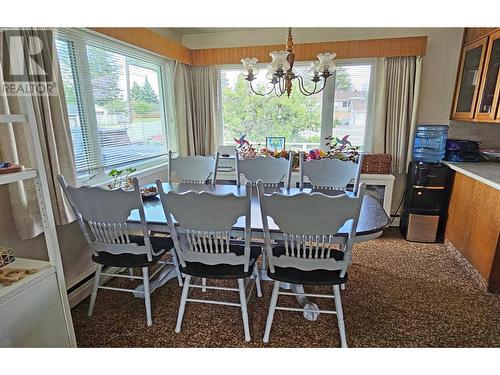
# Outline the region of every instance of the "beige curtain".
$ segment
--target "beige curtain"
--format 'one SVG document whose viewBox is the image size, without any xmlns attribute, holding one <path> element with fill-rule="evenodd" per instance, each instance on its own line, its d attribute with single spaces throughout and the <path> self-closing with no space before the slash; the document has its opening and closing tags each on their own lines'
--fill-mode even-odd
<svg viewBox="0 0 500 375">
<path fill-rule="evenodd" d="M 218 135 L 217 132 L 217 99 L 218 71 L 216 67 L 204 66 L 189 66 L 181 63 L 177 63 L 175 68 L 174 81 L 175 103 L 176 117 L 179 151 L 182 156 L 191 155 L 209 155 L 216 152 Z"/>
<path fill-rule="evenodd" d="M 43 48 L 41 53 L 32 57 L 41 68 L 47 72 L 52 71 L 58 94 L 54 95 L 41 94 L 31 97 L 28 105 L 32 104 L 37 122 L 38 131 L 40 136 L 44 163 L 47 175 L 56 224 L 61 225 L 69 223 L 74 220 L 71 209 L 65 200 L 56 178 L 58 174 L 63 174 L 72 185 L 76 182 L 76 175 L 73 158 L 73 151 L 61 75 L 55 50 L 53 31 L 44 29 L 24 29 L 20 31 L 24 41 L 30 38 L 39 38 L 42 42 Z M 21 240 L 35 237 L 43 231 L 35 189 L 33 181 L 25 181 L 9 185 L 9 193 L 14 221 Z M 28 124 L 18 125 L 0 125 L 0 159 L 27 166 L 35 166 Z M 0 94 L 0 113 L 21 113 L 21 102 L 19 97 L 5 94 L 2 90 Z M 9 58 L 7 43 L 3 43 L 3 61 Z M 0 67 L 0 85 L 5 81 L 3 71 Z M 29 61 L 26 54 L 25 62 Z"/>
<path fill-rule="evenodd" d="M 373 148 L 374 152 L 382 152 L 391 154 L 393 159 L 391 168 L 393 174 L 404 174 L 411 156 L 413 139 L 415 133 L 421 77 L 422 61 L 421 57 L 410 56 L 408 57 L 389 57 L 378 63 L 377 78 L 375 127 L 374 136 L 375 140 Z"/>
</svg>

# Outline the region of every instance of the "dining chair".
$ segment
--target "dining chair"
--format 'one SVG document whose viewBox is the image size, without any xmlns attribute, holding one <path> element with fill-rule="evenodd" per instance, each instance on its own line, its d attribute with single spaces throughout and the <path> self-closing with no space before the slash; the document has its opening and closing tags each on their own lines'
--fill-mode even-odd
<svg viewBox="0 0 500 375">
<path fill-rule="evenodd" d="M 172 252 L 172 262 L 161 259 L 174 247 L 171 237 L 154 237 L 149 235 L 149 228 L 145 218 L 143 203 L 137 179 L 133 179 L 134 190 L 126 191 L 121 189 L 113 190 L 87 186 L 77 187 L 68 186 L 63 176 L 59 175 L 58 180 L 73 210 L 80 228 L 93 254 L 91 258 L 97 265 L 88 312 L 88 316 L 92 316 L 93 311 L 99 289 L 127 292 L 143 295 L 145 304 L 147 325 L 152 326 L 150 288 L 150 281 L 168 264 L 173 265 L 180 285 L 182 285 L 182 279 L 178 268 L 177 261 Z M 101 276 L 142 280 L 144 290 L 121 288 L 101 285 Z M 132 210 L 138 210 L 140 217 L 140 225 L 134 229 L 127 224 L 127 220 Z M 132 271 L 139 267 L 142 271 L 142 276 L 134 276 Z M 149 267 L 159 265 L 150 276 Z M 131 272 L 127 275 L 120 274 L 127 269 Z M 108 267 L 105 273 L 102 267 Z M 116 272 L 112 271 L 117 268 Z"/>
<path fill-rule="evenodd" d="M 172 176 L 175 175 L 181 183 L 191 183 L 204 184 L 211 180 L 211 184 L 215 184 L 217 172 L 217 168 L 219 159 L 219 153 L 217 152 L 215 156 L 192 156 L 172 158 L 172 151 L 169 151 L 168 170 L 168 182 L 173 182 Z"/>
<path fill-rule="evenodd" d="M 341 347 L 347 347 L 346 337 L 340 291 L 340 285 L 347 281 L 347 269 L 351 262 L 353 243 L 362 202 L 365 191 L 365 184 L 361 185 L 357 195 L 343 195 L 330 196 L 320 193 L 301 193 L 291 196 L 275 193 L 268 195 L 264 194 L 264 185 L 259 181 L 257 186 L 264 232 L 265 246 L 269 267 L 268 276 L 275 281 L 269 308 L 263 342 L 268 343 L 275 310 L 336 314 L 337 318 Z M 334 298 L 335 310 L 317 310 L 277 306 L 278 295 L 288 295 Z M 291 292 L 280 292 L 281 283 L 305 285 L 329 285 L 333 287 L 333 295 L 299 293 Z M 279 227 L 279 232 L 269 230 L 268 217 Z M 341 228 L 348 235 L 338 235 Z"/>
<path fill-rule="evenodd" d="M 236 169 L 237 185 L 241 187 L 241 173 L 245 176 L 246 180 L 251 182 L 254 186 L 258 180 L 262 180 L 266 187 L 278 187 L 282 182 L 286 188 L 290 187 L 292 165 L 293 161 L 293 153 L 290 153 L 289 159 L 282 158 L 266 157 L 262 156 L 255 158 L 249 158 L 241 159 L 238 153 L 236 153 Z"/>
<path fill-rule="evenodd" d="M 305 161 L 303 151 L 299 158 L 300 188 L 304 188 L 304 183 L 305 177 L 307 177 L 313 189 L 324 190 L 345 191 L 349 183 L 354 182 L 354 192 L 356 192 L 359 186 L 361 170 L 362 168 L 363 156 L 361 153 L 357 163 L 350 161 L 343 161 L 339 159 L 323 158 L 325 159 Z"/>
<path fill-rule="evenodd" d="M 180 333 L 186 304 L 190 302 L 206 303 L 240 307 L 243 320 L 245 341 L 250 341 L 250 335 L 247 308 L 247 303 L 255 285 L 258 297 L 261 297 L 260 281 L 256 263 L 262 248 L 251 246 L 251 183 L 246 184 L 246 196 L 236 196 L 232 194 L 217 195 L 209 192 L 200 192 L 190 191 L 180 194 L 171 191 L 165 194 L 160 180 L 156 181 L 157 186 L 171 235 L 172 235 L 181 271 L 185 276 L 175 332 Z M 188 296 L 190 288 L 196 288 L 239 292 L 240 304 L 218 300 L 200 299 L 192 298 Z M 192 283 L 192 277 L 211 279 L 237 280 L 238 288 L 205 285 Z M 245 217 L 244 237 L 242 241 L 236 240 L 232 229 L 239 217 Z M 254 277 L 254 282 L 250 282 L 250 277 Z"/>
</svg>

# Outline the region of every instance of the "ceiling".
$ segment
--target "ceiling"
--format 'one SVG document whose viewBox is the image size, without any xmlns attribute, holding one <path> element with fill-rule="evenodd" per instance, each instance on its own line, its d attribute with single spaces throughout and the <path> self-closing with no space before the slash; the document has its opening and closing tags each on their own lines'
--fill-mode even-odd
<svg viewBox="0 0 500 375">
<path fill-rule="evenodd" d="M 218 27 L 193 28 L 189 27 L 182 27 L 180 28 L 169 28 L 169 29 L 182 35 L 183 34 L 198 34 L 213 33 L 222 32 L 241 31 L 245 31 L 254 30 L 257 28 L 248 27 L 244 28 Z"/>
</svg>

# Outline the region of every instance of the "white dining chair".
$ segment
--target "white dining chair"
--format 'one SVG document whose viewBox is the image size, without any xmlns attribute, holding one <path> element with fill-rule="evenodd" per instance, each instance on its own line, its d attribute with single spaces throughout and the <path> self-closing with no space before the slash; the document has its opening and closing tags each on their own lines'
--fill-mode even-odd
<svg viewBox="0 0 500 375">
<path fill-rule="evenodd" d="M 313 189 L 326 190 L 345 191 L 348 184 L 353 183 L 355 193 L 359 185 L 363 159 L 363 155 L 361 153 L 357 163 L 350 161 L 343 161 L 339 159 L 323 158 L 325 159 L 305 161 L 303 151 L 299 158 L 300 189 L 305 187 L 305 177 L 307 177 Z"/>
<path fill-rule="evenodd" d="M 149 235 L 149 228 L 145 218 L 143 203 L 137 179 L 133 179 L 134 190 L 126 191 L 121 189 L 113 190 L 87 186 L 77 187 L 68 186 L 63 176 L 59 175 L 58 180 L 73 210 L 80 228 L 93 254 L 91 258 L 97 265 L 88 313 L 88 317 L 92 315 L 99 289 L 136 293 L 144 295 L 147 325 L 152 326 L 150 288 L 150 282 L 168 263 L 174 267 L 180 286 L 182 281 L 175 256 L 172 251 L 172 261 L 162 260 L 164 255 L 173 250 L 174 244 L 170 237 L 153 237 Z M 101 276 L 143 280 L 143 290 L 113 287 L 101 285 Z M 138 210 L 140 217 L 140 225 L 133 231 L 127 223 L 131 210 Z M 132 270 L 139 267 L 142 271 L 142 276 L 134 276 L 132 272 L 125 276 L 120 273 L 127 269 Z M 114 267 L 119 269 L 114 273 L 108 270 L 103 273 L 103 267 Z M 161 264 L 150 276 L 149 267 Z M 140 231 L 140 236 L 134 233 Z"/>
<path fill-rule="evenodd" d="M 290 188 L 291 173 L 293 161 L 293 153 L 290 153 L 289 159 L 282 158 L 266 157 L 262 156 L 254 158 L 249 158 L 241 159 L 238 153 L 236 153 L 236 169 L 237 185 L 241 187 L 241 174 L 243 174 L 247 181 L 250 181 L 254 186 L 258 180 L 262 180 L 266 187 L 278 187 L 282 182 L 286 188 Z"/>
<path fill-rule="evenodd" d="M 168 183 L 173 182 L 173 177 L 174 173 L 180 183 L 189 183 L 204 184 L 211 180 L 211 184 L 215 184 L 217 172 L 217 168 L 219 159 L 219 153 L 217 152 L 215 156 L 192 156 L 172 158 L 172 151 L 169 151 L 168 170 Z"/>
<path fill-rule="evenodd" d="M 236 196 L 232 194 L 217 195 L 209 192 L 201 192 L 189 191 L 181 194 L 170 191 L 165 194 L 161 181 L 156 180 L 157 186 L 171 235 L 172 235 L 181 270 L 185 276 L 175 332 L 180 333 L 186 304 L 190 302 L 207 303 L 240 307 L 242 314 L 245 340 L 250 341 L 250 334 L 247 309 L 247 303 L 255 285 L 259 298 L 261 294 L 259 275 L 257 267 L 257 260 L 261 252 L 261 248 L 251 246 L 251 199 L 252 191 L 250 182 L 246 186 L 246 196 Z M 239 292 L 240 304 L 236 303 L 216 300 L 188 298 L 190 288 L 194 288 L 232 291 Z M 192 283 L 192 276 L 204 279 L 216 279 L 237 280 L 238 288 L 233 288 Z M 240 216 L 245 218 L 244 239 L 236 240 L 232 229 Z M 250 277 L 254 277 L 254 282 L 250 282 Z"/>
<path fill-rule="evenodd" d="M 259 182 L 257 186 L 264 232 L 265 246 L 269 267 L 268 276 L 275 281 L 268 313 L 263 342 L 268 343 L 275 310 L 335 314 L 337 317 L 341 346 L 347 348 L 347 344 L 340 290 L 340 285 L 347 281 L 347 269 L 351 262 L 353 245 L 357 224 L 365 190 L 365 185 L 361 184 L 357 196 L 343 195 L 330 196 L 320 193 L 302 193 L 291 196 L 274 193 L 266 196 L 263 183 Z M 335 310 L 318 310 L 289 307 L 277 305 L 279 295 L 289 295 L 334 298 Z M 317 285 L 332 285 L 333 295 L 314 294 L 287 292 L 280 292 L 281 283 Z M 279 232 L 270 233 L 268 221 L 270 217 L 279 228 Z M 341 227 L 348 235 L 338 235 Z"/>
</svg>

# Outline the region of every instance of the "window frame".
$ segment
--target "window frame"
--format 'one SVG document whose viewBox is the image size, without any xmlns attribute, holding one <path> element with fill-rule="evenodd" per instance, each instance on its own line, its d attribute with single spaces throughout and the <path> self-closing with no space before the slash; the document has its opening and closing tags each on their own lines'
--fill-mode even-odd
<svg viewBox="0 0 500 375">
<path fill-rule="evenodd" d="M 358 59 L 340 59 L 335 61 L 336 66 L 363 65 L 371 65 L 370 78 L 367 102 L 367 113 L 363 144 L 363 152 L 371 152 L 373 148 L 373 132 L 374 122 L 376 81 L 377 63 L 377 59 L 373 58 L 360 58 Z M 326 151 L 327 147 L 325 138 L 332 136 L 333 132 L 333 127 L 335 95 L 334 84 L 336 80 L 336 71 L 327 81 L 326 86 L 323 92 L 321 111 L 320 136 L 320 148 Z M 222 99 L 222 71 L 231 69 L 234 70 L 240 70 L 242 65 L 234 64 L 226 64 L 218 66 L 219 71 L 218 78 L 217 118 L 217 126 L 218 134 L 217 139 L 220 145 L 224 145 L 224 131 Z M 308 65 L 311 61 L 296 61 L 295 65 Z M 258 63 L 259 70 L 267 68 L 268 63 Z"/>
<path fill-rule="evenodd" d="M 74 78 L 77 101 L 82 107 L 83 118 L 79 118 L 85 126 L 86 136 L 88 140 L 85 147 L 89 147 L 90 155 L 86 153 L 86 158 L 96 158 L 100 161 L 101 151 L 97 135 L 98 127 L 93 91 L 91 87 L 89 65 L 87 55 L 87 45 L 104 49 L 111 52 L 126 56 L 127 60 L 135 61 L 137 66 L 153 70 L 158 74 L 158 83 L 160 102 L 160 118 L 164 133 L 166 137 L 164 154 L 144 160 L 131 161 L 130 165 L 136 167 L 138 173 L 166 165 L 168 161 L 168 150 L 177 149 L 175 128 L 174 99 L 173 82 L 168 82 L 174 80 L 173 71 L 173 61 L 162 56 L 143 49 L 87 29 L 71 29 L 63 28 L 56 30 L 55 37 L 71 45 L 72 52 L 75 59 L 76 73 Z M 101 185 L 113 180 L 106 172 L 114 166 L 100 166 L 95 174 L 91 172 L 78 178 L 78 182 L 93 185 Z"/>
</svg>

